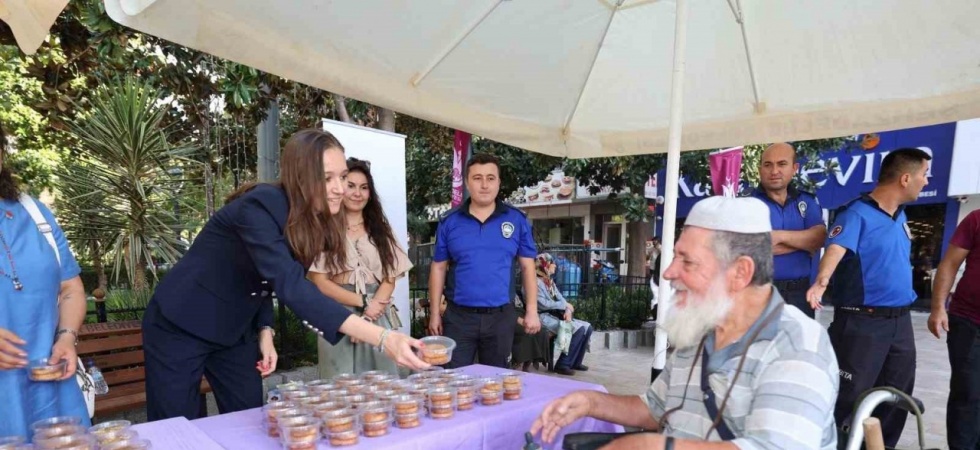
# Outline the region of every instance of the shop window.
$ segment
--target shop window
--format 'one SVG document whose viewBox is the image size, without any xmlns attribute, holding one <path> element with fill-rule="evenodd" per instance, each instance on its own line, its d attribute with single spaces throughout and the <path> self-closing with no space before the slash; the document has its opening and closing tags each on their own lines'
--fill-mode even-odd
<svg viewBox="0 0 980 450">
<path fill-rule="evenodd" d="M 572 217 L 568 218 L 548 219 L 541 219 L 533 220 L 532 225 L 535 242 L 539 244 L 556 245 L 581 244 L 584 237 L 583 235 L 584 231 L 583 218 L 579 217 Z"/>
<path fill-rule="evenodd" d="M 913 280 L 913 288 L 917 294 L 919 299 L 928 302 L 932 294 L 932 284 L 936 269 L 940 261 L 946 214 L 946 203 L 939 204 L 919 205 L 908 206 L 905 210 L 910 230 L 912 234 L 911 261 Z"/>
</svg>

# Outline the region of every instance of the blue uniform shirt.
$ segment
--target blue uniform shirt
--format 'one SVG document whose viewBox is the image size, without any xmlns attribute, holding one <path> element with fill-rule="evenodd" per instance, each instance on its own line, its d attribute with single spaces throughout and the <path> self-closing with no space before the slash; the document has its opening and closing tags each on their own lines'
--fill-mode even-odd
<svg viewBox="0 0 980 450">
<path fill-rule="evenodd" d="M 769 207 L 772 230 L 802 231 L 823 224 L 822 212 L 816 197 L 809 193 L 800 191 L 791 183 L 787 189 L 787 197 L 784 205 L 779 204 L 770 198 L 760 186 L 753 191 L 752 196 L 761 200 Z M 810 277 L 812 257 L 810 253 L 803 250 L 799 250 L 782 255 L 774 256 L 774 280 L 780 281 L 787 280 L 793 280 Z"/>
<path fill-rule="evenodd" d="M 444 293 L 445 297 L 456 304 L 472 307 L 495 307 L 510 303 L 516 292 L 515 278 L 517 257 L 533 258 L 537 255 L 530 224 L 524 212 L 514 207 L 498 201 L 493 213 L 482 223 L 469 213 L 470 202 L 466 201 L 459 207 L 448 212 L 441 217 L 436 236 L 434 262 L 449 261 Z"/>
<path fill-rule="evenodd" d="M 908 307 L 918 296 L 912 288 L 912 278 L 910 261 L 911 237 L 903 207 L 899 208 L 894 217 L 888 214 L 867 194 L 842 207 L 828 235 L 827 245 L 836 244 L 848 250 L 832 276 L 830 290 L 832 302 L 836 306 Z"/>
</svg>

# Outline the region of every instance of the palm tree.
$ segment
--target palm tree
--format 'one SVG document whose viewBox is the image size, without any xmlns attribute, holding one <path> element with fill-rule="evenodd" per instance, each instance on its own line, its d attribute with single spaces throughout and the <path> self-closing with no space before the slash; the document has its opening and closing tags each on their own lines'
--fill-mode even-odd
<svg viewBox="0 0 980 450">
<path fill-rule="evenodd" d="M 71 131 L 80 144 L 81 153 L 65 182 L 76 195 L 70 201 L 89 205 L 78 208 L 88 214 L 89 232 L 108 238 L 106 253 L 114 255 L 113 273 L 118 281 L 123 266 L 134 291 L 148 288 L 146 273 L 148 269 L 156 278 L 156 266 L 163 262 L 174 264 L 179 257 L 183 246 L 177 235 L 180 226 L 173 214 L 173 203 L 182 201 L 176 194 L 179 181 L 172 168 L 194 164 L 188 157 L 195 149 L 185 146 L 173 146 L 168 143 L 166 130 L 160 125 L 165 113 L 157 90 L 132 78 L 128 78 L 99 88 L 92 101 L 92 108 L 71 126 Z"/>
<path fill-rule="evenodd" d="M 69 160 L 65 166 L 57 184 L 59 195 L 56 204 L 60 220 L 68 241 L 74 248 L 77 256 L 91 260 L 98 279 L 97 288 L 106 291 L 108 283 L 105 267 L 106 244 L 114 241 L 119 232 L 116 228 L 105 222 L 106 211 L 107 195 L 93 183 L 80 183 L 75 181 L 83 179 L 86 173 L 77 160 Z"/>
</svg>

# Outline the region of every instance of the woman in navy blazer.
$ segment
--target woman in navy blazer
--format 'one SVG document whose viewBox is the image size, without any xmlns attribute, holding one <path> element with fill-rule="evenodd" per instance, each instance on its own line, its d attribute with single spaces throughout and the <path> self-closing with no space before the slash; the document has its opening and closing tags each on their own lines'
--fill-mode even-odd
<svg viewBox="0 0 980 450">
<path fill-rule="evenodd" d="M 334 136 L 325 131 L 310 129 L 298 132 L 289 139 L 281 156 L 281 174 L 279 183 L 248 185 L 230 196 L 228 203 L 209 220 L 187 253 L 157 287 L 143 318 L 147 412 L 148 421 L 176 417 L 197 418 L 202 410 L 198 388 L 203 374 L 211 385 L 221 414 L 258 407 L 263 403 L 261 378 L 275 370 L 277 357 L 273 344 L 273 315 L 272 292 L 317 333 L 333 344 L 345 335 L 373 344 L 401 366 L 417 369 L 429 367 L 412 352 L 422 343 L 401 333 L 386 330 L 359 317 L 324 295 L 306 277 L 307 270 L 321 252 L 336 255 L 335 265 L 344 260 L 344 229 L 341 209 L 347 171 L 343 147 Z"/>
</svg>

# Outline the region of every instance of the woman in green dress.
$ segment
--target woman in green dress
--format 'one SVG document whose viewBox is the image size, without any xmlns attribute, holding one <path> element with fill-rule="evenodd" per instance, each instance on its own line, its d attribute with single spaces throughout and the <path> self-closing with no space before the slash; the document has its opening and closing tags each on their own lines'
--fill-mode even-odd
<svg viewBox="0 0 980 450">
<path fill-rule="evenodd" d="M 323 254 L 309 270 L 309 277 L 324 294 L 336 300 L 364 318 L 388 329 L 397 329 L 401 326 L 395 306 L 390 302 L 396 281 L 413 267 L 406 254 L 399 246 L 382 208 L 370 170 L 370 162 L 349 158 L 347 182 L 344 204 L 347 232 L 346 261 L 328 261 L 329 255 Z M 372 370 L 383 370 L 398 376 L 397 364 L 383 354 L 375 351 L 370 344 L 357 342 L 345 337 L 335 345 L 330 345 L 321 336 L 318 340 L 319 377 L 326 379 L 341 373 L 360 373 Z"/>
</svg>

